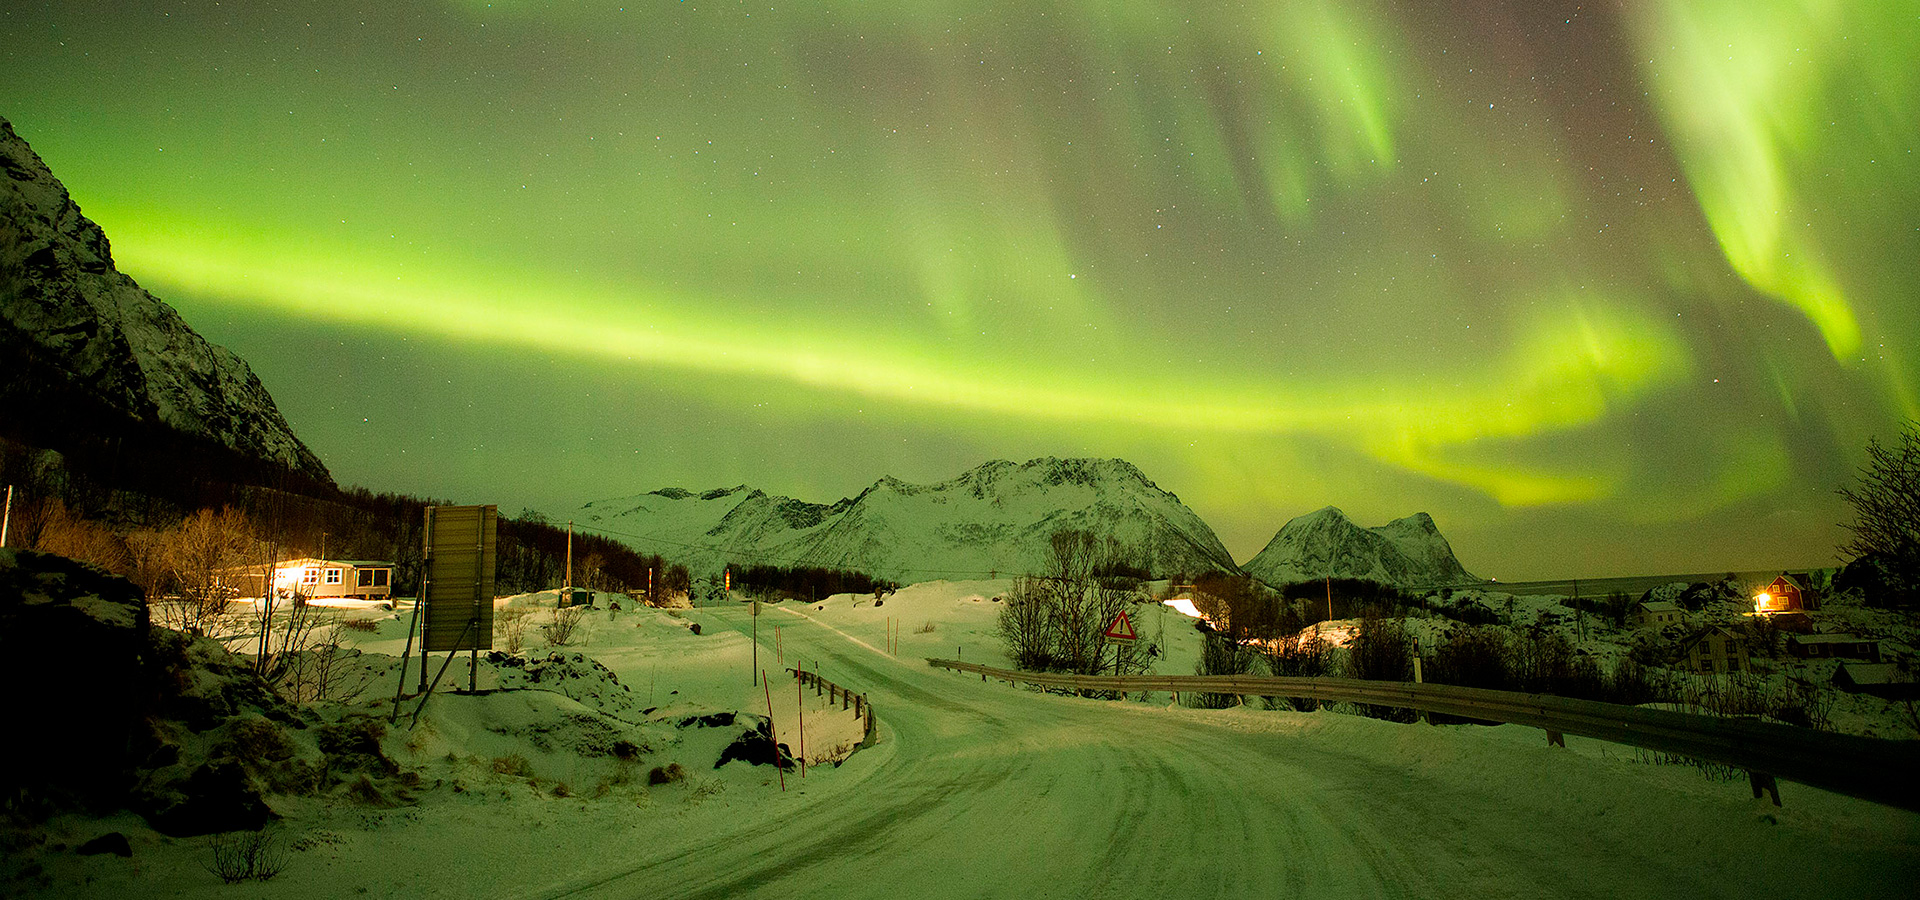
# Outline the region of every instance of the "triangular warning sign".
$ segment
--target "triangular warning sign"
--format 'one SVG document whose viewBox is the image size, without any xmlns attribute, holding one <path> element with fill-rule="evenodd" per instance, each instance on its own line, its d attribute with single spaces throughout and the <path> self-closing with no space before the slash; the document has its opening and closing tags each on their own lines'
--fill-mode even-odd
<svg viewBox="0 0 1920 900">
<path fill-rule="evenodd" d="M 1126 613 L 1121 611 L 1103 635 L 1110 641 L 1129 642 L 1136 640 L 1137 635 Z"/>
</svg>

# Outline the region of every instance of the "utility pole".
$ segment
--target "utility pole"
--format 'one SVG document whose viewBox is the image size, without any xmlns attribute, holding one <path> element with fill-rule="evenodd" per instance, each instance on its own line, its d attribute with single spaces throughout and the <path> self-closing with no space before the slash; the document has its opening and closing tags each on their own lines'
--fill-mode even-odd
<svg viewBox="0 0 1920 900">
<path fill-rule="evenodd" d="M 565 581 L 563 587 L 568 589 L 568 600 L 571 601 L 572 573 L 573 569 L 572 558 L 573 529 L 574 523 L 569 519 L 567 533 Z"/>
<path fill-rule="evenodd" d="M 1330 579 L 1329 575 L 1326 580 L 1326 595 L 1328 607 L 1328 615 L 1327 619 L 1329 623 L 1333 620 L 1333 605 L 1331 596 Z"/>
<path fill-rule="evenodd" d="M 10 520 L 11 502 L 13 498 L 13 485 L 7 485 L 4 514 L 0 514 L 0 548 L 5 548 L 7 533 L 10 526 Z"/>
<path fill-rule="evenodd" d="M 1584 642 L 1584 609 L 1580 601 L 1578 582 L 1576 578 L 1572 581 L 1573 593 L 1573 600 L 1576 611 L 1577 632 L 1579 641 Z"/>
</svg>

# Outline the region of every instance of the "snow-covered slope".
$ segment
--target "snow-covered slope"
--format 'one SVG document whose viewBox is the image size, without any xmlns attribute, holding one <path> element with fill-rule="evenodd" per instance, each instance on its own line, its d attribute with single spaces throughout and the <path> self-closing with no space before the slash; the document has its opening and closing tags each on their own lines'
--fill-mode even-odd
<svg viewBox="0 0 1920 900">
<path fill-rule="evenodd" d="M 0 119 L 0 346 L 16 372 L 0 372 L 20 400 L 30 400 L 77 416 L 94 416 L 101 407 L 141 424 L 165 426 L 323 481 L 331 481 L 322 463 L 292 432 L 261 383 L 241 358 L 195 334 L 174 310 L 115 269 L 105 233 L 82 214 L 62 184 L 6 120 Z M 86 422 L 97 433 L 114 433 L 113 422 Z"/>
<path fill-rule="evenodd" d="M 1328 577 L 1364 579 L 1408 587 L 1461 584 L 1478 581 L 1459 564 L 1429 515 L 1422 512 L 1373 528 L 1363 528 L 1350 521 L 1339 509 L 1330 506 L 1287 522 L 1266 547 L 1243 567 L 1248 574 L 1274 585 Z"/>
<path fill-rule="evenodd" d="M 1044 458 L 1018 464 L 998 459 L 938 484 L 916 485 L 885 476 L 856 497 L 825 505 L 769 495 L 743 486 L 700 493 L 671 489 L 587 504 L 575 518 L 588 527 L 603 529 L 644 552 L 658 552 L 709 572 L 729 562 L 850 568 L 909 583 L 950 576 L 989 576 L 1044 571 L 1050 536 L 1060 529 L 1079 529 L 1120 542 L 1135 563 L 1158 573 L 1234 571 L 1233 561 L 1210 528 L 1172 494 L 1162 490 L 1126 461 Z"/>
</svg>

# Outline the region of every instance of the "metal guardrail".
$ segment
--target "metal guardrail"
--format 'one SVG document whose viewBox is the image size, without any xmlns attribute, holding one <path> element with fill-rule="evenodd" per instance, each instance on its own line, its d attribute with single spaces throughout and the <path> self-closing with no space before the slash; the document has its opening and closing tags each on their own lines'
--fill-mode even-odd
<svg viewBox="0 0 1920 900">
<path fill-rule="evenodd" d="M 1245 696 L 1306 697 L 1328 702 L 1351 702 L 1397 707 L 1542 728 L 1552 736 L 1572 734 L 1733 766 L 1753 775 L 1755 796 L 1775 777 L 1909 810 L 1920 811 L 1920 741 L 1900 741 L 1830 733 L 1745 719 L 1727 718 L 1544 695 L 1445 685 L 1324 678 L 1178 675 L 1090 676 L 1024 672 L 931 658 L 929 665 L 1007 681 L 1080 690 L 1200 692 Z"/>
</svg>

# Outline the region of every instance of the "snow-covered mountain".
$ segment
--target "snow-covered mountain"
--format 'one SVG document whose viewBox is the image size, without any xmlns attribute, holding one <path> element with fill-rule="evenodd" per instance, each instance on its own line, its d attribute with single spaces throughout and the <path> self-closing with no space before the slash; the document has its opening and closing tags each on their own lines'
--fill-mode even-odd
<svg viewBox="0 0 1920 900">
<path fill-rule="evenodd" d="M 741 486 L 698 493 L 673 488 L 586 504 L 575 517 L 584 526 L 603 530 L 644 552 L 657 552 L 706 572 L 730 562 L 851 568 L 907 583 L 950 577 L 983 577 L 1045 571 L 1050 536 L 1060 529 L 1078 529 L 1114 539 L 1127 549 L 1133 563 L 1159 574 L 1236 571 L 1231 558 L 1210 528 L 1174 495 L 1159 488 L 1130 463 L 1120 460 L 1042 458 L 1022 463 L 994 460 L 946 482 L 920 486 L 885 476 L 857 496 L 829 504 L 809 503 Z"/>
<path fill-rule="evenodd" d="M 7 433 L 32 444 L 53 445 L 47 438 L 67 428 L 107 437 L 169 429 L 331 483 L 321 461 L 295 436 L 248 365 L 236 355 L 201 338 L 171 308 L 114 268 L 107 237 L 75 204 L 62 184 L 5 119 L 0 118 L 0 357 L 6 368 L 0 375 L 11 410 L 34 409 L 37 422 L 16 421 Z"/>
<path fill-rule="evenodd" d="M 1462 584 L 1479 581 L 1462 567 L 1429 515 L 1423 512 L 1371 528 L 1358 527 L 1338 509 L 1330 506 L 1287 522 L 1265 548 L 1243 567 L 1247 573 L 1272 585 L 1330 577 L 1364 579 L 1406 587 Z"/>
</svg>

